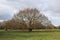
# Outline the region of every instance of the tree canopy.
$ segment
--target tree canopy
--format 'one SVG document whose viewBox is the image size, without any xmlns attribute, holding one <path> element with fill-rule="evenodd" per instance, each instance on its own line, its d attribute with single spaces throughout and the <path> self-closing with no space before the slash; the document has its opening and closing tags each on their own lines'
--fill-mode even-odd
<svg viewBox="0 0 60 40">
<path fill-rule="evenodd" d="M 42 14 L 41 14 L 39 10 L 35 8 L 29 9 L 31 8 L 26 8 L 28 9 L 21 10 L 15 15 L 14 15 L 13 19 L 18 22 L 21 23 L 25 23 L 29 29 L 32 29 L 32 24 L 36 23 L 34 22 L 42 24 L 43 22 L 48 21 L 48 18 Z"/>
</svg>

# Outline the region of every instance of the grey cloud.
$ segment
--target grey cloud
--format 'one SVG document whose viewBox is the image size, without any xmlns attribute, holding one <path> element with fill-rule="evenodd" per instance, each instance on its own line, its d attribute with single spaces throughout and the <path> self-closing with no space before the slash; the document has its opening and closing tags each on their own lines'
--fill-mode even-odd
<svg viewBox="0 0 60 40">
<path fill-rule="evenodd" d="M 4 14 L 6 15 L 0 16 L 0 20 L 6 20 L 11 19 L 11 16 L 8 14 Z"/>
<path fill-rule="evenodd" d="M 48 3 L 47 11 L 48 10 L 50 10 L 57 13 L 60 13 L 60 0 L 49 0 Z"/>
<path fill-rule="evenodd" d="M 11 19 L 11 14 L 10 16 L 9 11 L 1 10 L 0 11 L 1 16 L 0 14 L 0 20 L 6 20 Z"/>
</svg>

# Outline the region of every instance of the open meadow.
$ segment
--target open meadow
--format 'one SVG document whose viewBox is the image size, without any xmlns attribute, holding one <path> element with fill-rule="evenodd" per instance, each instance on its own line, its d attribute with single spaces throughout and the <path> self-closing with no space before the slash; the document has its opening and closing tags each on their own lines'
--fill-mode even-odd
<svg viewBox="0 0 60 40">
<path fill-rule="evenodd" d="M 16 31 L 5 31 L 1 30 L 0 33 L 0 40 L 60 40 L 60 28 L 59 30 L 57 29 L 53 30 L 46 30 L 34 31 L 33 29 L 33 32 L 28 32 Z"/>
</svg>

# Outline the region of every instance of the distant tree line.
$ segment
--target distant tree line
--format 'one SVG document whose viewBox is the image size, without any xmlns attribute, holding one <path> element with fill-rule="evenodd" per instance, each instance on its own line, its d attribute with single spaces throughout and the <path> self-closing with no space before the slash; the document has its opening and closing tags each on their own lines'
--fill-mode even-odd
<svg viewBox="0 0 60 40">
<path fill-rule="evenodd" d="M 2 22 L 0 26 L 0 30 L 1 29 L 9 30 L 7 29 L 14 30 L 23 30 L 28 29 L 26 30 L 32 31 L 32 29 L 52 29 L 57 28 L 55 26 L 50 23 L 52 22 L 49 22 L 48 18 L 42 14 L 39 12 L 41 11 L 39 11 L 35 8 L 26 8 L 28 9 L 21 10 L 13 16 L 14 17 L 10 20 Z M 60 27 L 59 26 L 59 28 L 60 28 Z"/>
</svg>

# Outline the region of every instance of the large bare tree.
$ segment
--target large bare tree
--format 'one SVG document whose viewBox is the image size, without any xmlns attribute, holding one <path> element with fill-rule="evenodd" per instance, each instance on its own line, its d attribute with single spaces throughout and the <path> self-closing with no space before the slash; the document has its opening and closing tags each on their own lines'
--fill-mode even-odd
<svg viewBox="0 0 60 40">
<path fill-rule="evenodd" d="M 39 11 L 35 8 L 30 8 L 32 9 L 28 8 L 27 9 L 21 10 L 15 15 L 14 14 L 14 18 L 12 18 L 18 22 L 23 23 L 25 23 L 27 26 L 29 31 L 32 31 L 32 24 L 34 24 L 36 22 L 40 22 L 40 23 L 44 21 L 44 20 L 48 20 L 47 17 L 46 17 L 39 12 L 41 11 Z M 43 16 L 44 16 L 44 17 L 43 18 Z"/>
</svg>

